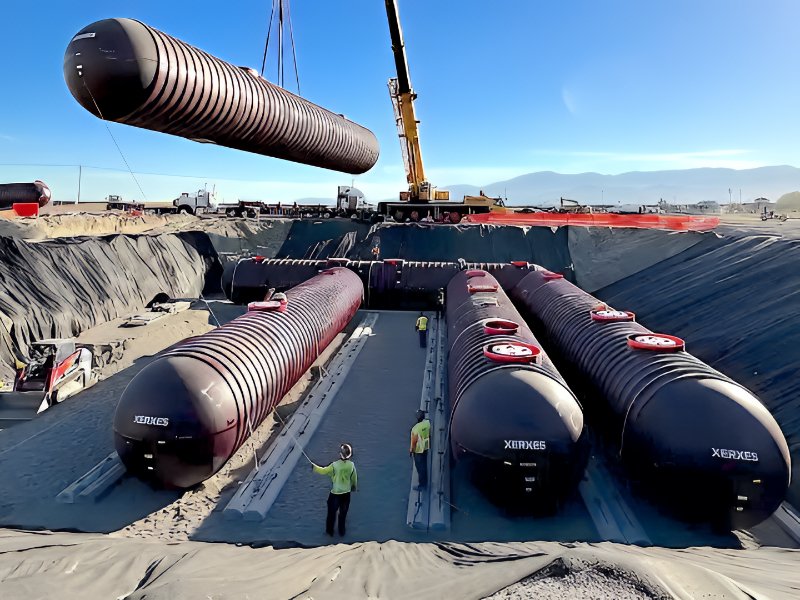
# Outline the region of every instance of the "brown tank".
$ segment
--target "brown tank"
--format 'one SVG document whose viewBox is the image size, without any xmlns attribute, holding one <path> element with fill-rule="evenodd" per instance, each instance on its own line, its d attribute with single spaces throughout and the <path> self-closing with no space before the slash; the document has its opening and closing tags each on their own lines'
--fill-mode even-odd
<svg viewBox="0 0 800 600">
<path fill-rule="evenodd" d="M 64 77 L 73 96 L 89 112 L 104 119 L 205 142 L 324 168 L 356 174 L 369 170 L 378 159 L 379 145 L 373 133 L 365 128 L 268 82 L 252 69 L 234 66 L 138 21 L 127 19 L 108 19 L 93 23 L 77 33 L 67 47 L 64 60 Z"/>
<path fill-rule="evenodd" d="M 115 444 L 121 460 L 132 475 L 167 487 L 188 488 L 215 474 L 246 440 L 357 312 L 363 295 L 360 278 L 345 268 L 331 268 L 289 290 L 283 302 L 266 302 L 225 325 L 200 336 L 188 339 L 152 361 L 130 381 L 118 403 L 113 424 Z"/>
</svg>

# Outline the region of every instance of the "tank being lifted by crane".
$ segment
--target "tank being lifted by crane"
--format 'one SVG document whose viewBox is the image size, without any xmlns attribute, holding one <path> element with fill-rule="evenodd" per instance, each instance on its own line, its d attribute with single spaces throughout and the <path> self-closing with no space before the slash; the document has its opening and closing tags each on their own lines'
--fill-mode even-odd
<svg viewBox="0 0 800 600">
<path fill-rule="evenodd" d="M 388 86 L 394 112 L 409 189 L 400 193 L 398 202 L 380 202 L 378 213 L 402 220 L 416 221 L 425 219 L 458 223 L 465 214 L 486 213 L 493 209 L 505 212 L 504 203 L 500 198 L 491 198 L 483 194 L 465 197 L 462 202 L 450 202 L 449 191 L 436 189 L 426 178 L 421 153 L 418 125 L 414 105 L 417 95 L 412 89 L 398 9 L 397 0 L 385 0 L 386 10 L 397 76 L 389 79 Z"/>
</svg>

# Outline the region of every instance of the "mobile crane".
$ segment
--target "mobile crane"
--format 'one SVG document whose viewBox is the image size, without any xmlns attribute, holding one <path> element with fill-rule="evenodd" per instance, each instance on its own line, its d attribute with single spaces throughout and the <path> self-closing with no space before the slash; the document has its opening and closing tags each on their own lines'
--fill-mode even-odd
<svg viewBox="0 0 800 600">
<path fill-rule="evenodd" d="M 400 191 L 399 202 L 381 202 L 378 206 L 378 213 L 402 220 L 416 220 L 434 219 L 438 221 L 459 222 L 464 215 L 474 213 L 485 213 L 491 211 L 506 211 L 502 199 L 486 197 L 483 192 L 478 196 L 465 196 L 461 203 L 450 202 L 449 191 L 436 189 L 425 177 L 420 145 L 418 126 L 414 105 L 417 95 L 412 89 L 397 5 L 397 0 L 385 0 L 386 10 L 397 76 L 388 80 L 388 86 L 394 112 L 408 184 L 408 191 Z"/>
</svg>

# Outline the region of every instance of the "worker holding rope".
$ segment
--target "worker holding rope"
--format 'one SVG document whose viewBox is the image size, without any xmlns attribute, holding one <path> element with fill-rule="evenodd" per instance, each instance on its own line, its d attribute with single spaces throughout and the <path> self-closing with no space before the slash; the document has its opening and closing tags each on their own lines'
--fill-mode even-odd
<svg viewBox="0 0 800 600">
<path fill-rule="evenodd" d="M 352 447 L 346 443 L 340 445 L 339 457 L 341 458 L 325 467 L 320 467 L 312 462 L 312 470 L 316 473 L 330 476 L 332 481 L 332 488 L 327 501 L 326 534 L 332 537 L 334 532 L 334 522 L 338 516 L 338 531 L 340 536 L 344 536 L 346 529 L 346 519 L 349 508 L 351 492 L 357 491 L 357 470 L 352 460 Z"/>
</svg>

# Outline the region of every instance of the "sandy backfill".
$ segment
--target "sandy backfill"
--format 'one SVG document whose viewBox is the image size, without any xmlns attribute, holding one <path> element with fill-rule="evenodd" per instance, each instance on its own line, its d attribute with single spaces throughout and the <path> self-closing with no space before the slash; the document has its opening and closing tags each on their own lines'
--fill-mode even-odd
<svg viewBox="0 0 800 600">
<path fill-rule="evenodd" d="M 334 544 L 311 548 L 254 548 L 187 541 L 227 500 L 253 464 L 253 454 L 266 448 L 315 376 L 309 371 L 284 400 L 277 417 L 268 418 L 221 472 L 191 491 L 154 497 L 144 485 L 123 483 L 99 504 L 77 508 L 87 513 L 77 526 L 118 529 L 110 535 L 18 531 L 0 528 L 0 598 L 381 598 L 751 598 L 795 599 L 800 597 L 800 551 L 772 548 L 737 550 L 702 547 L 677 550 L 591 543 L 376 543 Z M 0 475 L 6 483 L 0 502 L 0 514 L 50 519 L 50 527 L 65 527 L 73 518 L 52 502 L 55 493 L 113 449 L 108 430 L 109 416 L 126 383 L 157 353 L 184 338 L 215 327 L 204 305 L 195 304 L 193 309 L 136 329 L 120 329 L 116 320 L 84 332 L 78 341 L 94 344 L 103 358 L 99 371 L 106 380 L 42 418 L 43 434 L 37 439 L 48 448 L 29 446 L 9 465 L 1 454 L 35 433 L 31 423 L 5 432 L 0 453 Z M 85 235 L 94 227 L 106 233 L 147 233 L 203 229 L 226 240 L 233 253 L 248 230 L 264 249 L 279 243 L 284 226 L 182 216 L 133 218 L 107 215 L 98 220 L 78 215 L 47 216 L 32 224 L 10 223 L 18 234 L 38 240 L 53 235 Z M 211 308 L 223 323 L 241 313 L 242 307 L 212 301 Z M 790 238 L 800 230 L 791 220 L 773 228 Z M 627 286 L 618 286 L 614 296 L 622 302 Z M 40 498 L 42 503 L 23 506 L 26 498 Z M 0 236 L 8 224 L 0 219 Z M 334 345 L 321 360 L 328 360 Z"/>
</svg>

